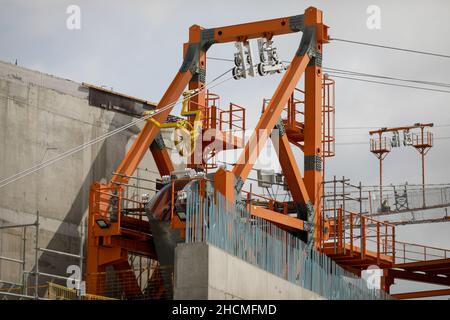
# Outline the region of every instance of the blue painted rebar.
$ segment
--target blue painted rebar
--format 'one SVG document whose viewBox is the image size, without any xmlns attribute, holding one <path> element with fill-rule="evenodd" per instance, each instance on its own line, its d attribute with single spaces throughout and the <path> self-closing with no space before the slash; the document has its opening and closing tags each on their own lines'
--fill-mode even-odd
<svg viewBox="0 0 450 320">
<path fill-rule="evenodd" d="M 340 267 L 324 254 L 319 252 L 308 246 L 296 237 L 265 220 L 251 215 L 242 204 L 231 205 L 222 195 L 206 192 L 205 197 L 200 197 L 198 185 L 193 184 L 187 196 L 186 223 L 186 243 L 204 242 L 215 246 L 243 260 L 271 273 L 314 292 L 328 299 L 391 299 L 384 291 L 376 289 L 369 289 L 365 280 L 355 276 Z"/>
</svg>

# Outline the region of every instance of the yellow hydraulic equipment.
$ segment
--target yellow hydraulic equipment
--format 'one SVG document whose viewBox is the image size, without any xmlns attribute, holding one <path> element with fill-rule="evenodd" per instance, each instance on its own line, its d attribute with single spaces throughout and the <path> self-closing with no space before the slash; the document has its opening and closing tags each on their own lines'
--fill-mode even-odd
<svg viewBox="0 0 450 320">
<path fill-rule="evenodd" d="M 183 98 L 181 116 L 188 117 L 195 117 L 192 123 L 187 119 L 181 119 L 174 122 L 161 123 L 153 117 L 149 117 L 147 120 L 151 122 L 159 128 L 175 128 L 174 139 L 175 146 L 182 157 L 192 153 L 194 150 L 195 142 L 202 127 L 202 113 L 201 109 L 193 110 L 189 108 L 191 96 L 196 93 L 198 89 L 194 90 L 190 90 L 183 92 Z M 157 109 L 144 112 L 143 116 L 151 115 L 159 111 Z"/>
</svg>

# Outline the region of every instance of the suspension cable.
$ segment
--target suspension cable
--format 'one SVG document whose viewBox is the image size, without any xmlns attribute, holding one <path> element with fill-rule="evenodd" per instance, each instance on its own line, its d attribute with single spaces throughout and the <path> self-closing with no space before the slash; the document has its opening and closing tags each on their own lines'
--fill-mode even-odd
<svg viewBox="0 0 450 320">
<path fill-rule="evenodd" d="M 445 58 L 450 58 L 450 55 L 446 55 L 437 53 L 428 52 L 416 50 L 402 48 L 396 47 L 377 44 L 365 42 L 350 40 L 338 38 L 330 38 L 330 40 L 344 42 L 354 44 L 369 46 L 376 47 L 393 50 L 406 52 L 433 56 Z"/>
<path fill-rule="evenodd" d="M 15 174 L 7 178 L 0 180 L 0 188 L 4 187 L 35 172 L 47 167 L 58 161 L 66 158 L 90 146 L 106 139 L 131 127 L 136 124 L 140 123 L 182 102 L 182 99 L 178 99 L 171 103 L 151 114 L 146 115 L 111 131 L 74 148 L 68 150 L 54 157 Z M 218 86 L 229 80 L 233 79 L 232 76 L 213 85 L 211 84 L 213 83 L 228 73 L 231 69 L 217 77 L 193 94 L 191 96 L 196 96 L 201 92 Z"/>
</svg>

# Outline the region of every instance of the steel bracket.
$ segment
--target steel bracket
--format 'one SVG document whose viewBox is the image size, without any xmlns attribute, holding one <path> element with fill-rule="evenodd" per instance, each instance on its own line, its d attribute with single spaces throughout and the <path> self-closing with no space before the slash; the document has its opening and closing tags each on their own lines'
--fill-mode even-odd
<svg viewBox="0 0 450 320">
<path fill-rule="evenodd" d="M 165 149 L 166 147 L 165 143 L 160 132 L 156 135 L 156 137 L 155 138 L 150 146 L 150 148 L 157 148 L 161 150 Z"/>
<path fill-rule="evenodd" d="M 285 127 L 283 123 L 281 117 L 275 126 L 276 130 L 277 128 L 279 132 L 279 137 L 282 137 L 286 132 Z"/>
<path fill-rule="evenodd" d="M 291 30 L 295 32 L 302 31 L 303 31 L 304 27 L 304 16 L 302 13 L 301 15 L 291 16 L 289 19 L 289 26 Z"/>
<path fill-rule="evenodd" d="M 307 170 L 312 170 L 321 171 L 322 169 L 322 159 L 320 156 L 316 155 L 305 155 L 304 160 L 304 169 Z"/>
<path fill-rule="evenodd" d="M 244 184 L 244 182 L 242 178 L 241 177 L 237 177 L 235 181 L 235 191 L 238 193 L 240 193 Z"/>
</svg>

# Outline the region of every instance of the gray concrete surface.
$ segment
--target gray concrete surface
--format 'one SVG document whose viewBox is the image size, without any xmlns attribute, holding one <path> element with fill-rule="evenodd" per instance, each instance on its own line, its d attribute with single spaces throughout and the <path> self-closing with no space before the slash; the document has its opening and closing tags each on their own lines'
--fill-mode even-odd
<svg viewBox="0 0 450 320">
<path fill-rule="evenodd" d="M 192 244 L 181 244 L 177 246 L 175 254 L 175 274 L 174 299 L 179 300 L 210 299 L 262 299 L 305 300 L 324 298 L 317 294 L 278 277 L 233 256 L 218 248 L 204 243 L 196 243 Z"/>
<path fill-rule="evenodd" d="M 132 117 L 88 105 L 86 88 L 75 82 L 15 66 L 0 61 L 0 179 L 6 178 L 132 121 Z M 39 242 L 41 247 L 78 254 L 80 245 L 79 228 L 81 221 L 87 214 L 89 191 L 92 181 L 110 179 L 112 173 L 117 167 L 139 131 L 139 127 L 133 126 L 125 131 L 0 189 L 0 225 L 31 223 L 35 221 L 37 209 L 41 217 Z M 0 255 L 19 259 L 21 254 L 22 229 L 0 230 Z M 39 271 L 65 276 L 67 265 L 79 263 L 76 259 L 46 253 L 39 256 Z M 19 264 L 0 260 L 0 281 L 21 282 L 21 270 Z M 27 231 L 26 252 L 26 271 L 34 270 L 34 246 L 35 236 L 33 228 L 29 227 Z M 157 170 L 152 157 L 149 152 L 141 164 L 137 174 L 148 179 L 156 179 L 157 174 L 147 170 Z M 42 277 L 41 284 L 51 279 Z"/>
</svg>

